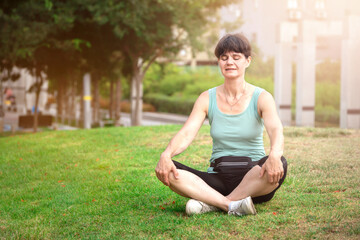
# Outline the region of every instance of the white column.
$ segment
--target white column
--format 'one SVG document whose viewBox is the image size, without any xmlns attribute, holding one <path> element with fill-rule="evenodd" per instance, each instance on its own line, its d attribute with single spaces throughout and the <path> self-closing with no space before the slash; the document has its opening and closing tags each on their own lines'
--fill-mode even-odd
<svg viewBox="0 0 360 240">
<path fill-rule="evenodd" d="M 296 96 L 296 126 L 315 126 L 315 115 L 314 111 L 315 101 L 315 72 L 316 50 L 316 25 L 314 21 L 309 21 L 305 20 L 299 23 L 299 40 L 297 46 L 297 67 Z"/>
<path fill-rule="evenodd" d="M 291 114 L 292 92 L 292 63 L 293 55 L 292 57 L 293 39 L 297 32 L 297 25 L 294 23 L 287 22 L 283 22 L 278 25 L 277 39 L 275 56 L 274 83 L 274 95 L 277 108 L 279 115 L 283 125 L 287 126 L 291 125 Z"/>
<path fill-rule="evenodd" d="M 360 16 L 347 16 L 344 22 L 344 32 L 343 34 L 344 38 L 342 42 L 341 76 L 341 95 L 340 118 L 340 128 L 351 128 L 360 129 L 360 71 L 359 63 L 360 47 Z"/>
<path fill-rule="evenodd" d="M 92 97 L 91 96 L 91 77 L 89 73 L 86 73 L 83 78 L 83 87 L 84 95 L 83 99 L 84 103 L 84 127 L 85 129 L 89 129 L 91 128 L 92 120 L 91 101 Z"/>
</svg>

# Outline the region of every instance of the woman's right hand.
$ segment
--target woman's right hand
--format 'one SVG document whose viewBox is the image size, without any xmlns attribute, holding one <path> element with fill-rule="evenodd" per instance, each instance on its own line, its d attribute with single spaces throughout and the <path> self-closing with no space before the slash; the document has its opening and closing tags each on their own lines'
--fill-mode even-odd
<svg viewBox="0 0 360 240">
<path fill-rule="evenodd" d="M 199 97 L 196 101 L 194 105 L 193 109 L 189 117 L 184 125 L 180 131 L 174 136 L 165 150 L 161 155 L 158 163 L 155 169 L 156 175 L 159 180 L 166 186 L 170 186 L 169 175 L 173 174 L 176 180 L 179 178 L 179 174 L 171 158 L 171 157 L 179 154 L 185 150 L 193 140 L 203 123 L 206 117 L 207 111 L 209 104 L 209 95 L 208 91 L 204 91 Z"/>
<path fill-rule="evenodd" d="M 174 164 L 170 157 L 163 154 L 162 154 L 158 163 L 155 169 L 156 175 L 157 177 L 164 185 L 169 186 L 170 186 L 169 177 L 170 174 L 173 173 L 176 179 L 178 178 L 178 172 L 175 165 Z"/>
</svg>

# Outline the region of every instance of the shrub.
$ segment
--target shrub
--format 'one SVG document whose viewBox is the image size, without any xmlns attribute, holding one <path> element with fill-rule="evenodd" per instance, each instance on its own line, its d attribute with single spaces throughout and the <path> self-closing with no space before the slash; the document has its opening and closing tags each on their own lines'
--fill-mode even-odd
<svg viewBox="0 0 360 240">
<path fill-rule="evenodd" d="M 332 61 L 329 59 L 325 59 L 324 61 L 316 65 L 316 80 L 317 82 L 334 83 L 339 83 L 341 78 L 341 62 L 339 61 Z"/>
<path fill-rule="evenodd" d="M 324 107 L 326 106 L 330 106 L 334 109 L 339 110 L 340 108 L 340 82 L 334 83 L 321 82 L 317 82 L 316 84 L 316 88 L 315 101 L 316 106 L 320 106 Z"/>
<path fill-rule="evenodd" d="M 273 94 L 274 90 L 274 85 L 272 77 L 259 77 L 251 75 L 247 75 L 245 78 L 248 83 L 249 81 L 249 83 L 262 88 L 269 92 L 269 93 Z"/>
<path fill-rule="evenodd" d="M 187 97 L 197 97 L 203 92 L 209 89 L 222 84 L 223 83 L 223 79 L 220 73 L 219 72 L 217 67 L 199 67 L 195 70 L 191 70 L 188 74 L 191 74 L 192 81 L 191 84 L 187 84 L 183 92 L 179 92 L 176 94 L 182 94 L 182 96 Z"/>
<path fill-rule="evenodd" d="M 185 89 L 186 85 L 190 84 L 192 82 L 192 78 L 190 74 L 186 73 L 181 73 L 183 74 L 172 74 L 166 75 L 159 85 L 159 89 L 161 93 L 165 95 L 170 96 L 174 95 L 177 92 L 181 92 Z"/>
<path fill-rule="evenodd" d="M 193 98 L 187 99 L 176 97 L 170 97 L 165 95 L 159 94 L 150 94 L 146 96 L 145 95 L 144 100 L 148 103 L 149 103 L 155 107 L 158 112 L 178 113 L 179 114 L 189 115 L 191 113 L 194 103 L 197 100 Z"/>
</svg>

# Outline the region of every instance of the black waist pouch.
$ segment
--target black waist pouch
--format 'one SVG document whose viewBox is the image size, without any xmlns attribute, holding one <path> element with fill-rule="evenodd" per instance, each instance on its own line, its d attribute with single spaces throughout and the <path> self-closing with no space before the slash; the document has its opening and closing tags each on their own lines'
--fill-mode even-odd
<svg viewBox="0 0 360 240">
<path fill-rule="evenodd" d="M 210 166 L 214 168 L 213 169 L 215 172 L 222 173 L 240 174 L 248 172 L 251 168 L 257 164 L 257 162 L 253 162 L 250 157 L 226 156 L 216 159 Z"/>
</svg>

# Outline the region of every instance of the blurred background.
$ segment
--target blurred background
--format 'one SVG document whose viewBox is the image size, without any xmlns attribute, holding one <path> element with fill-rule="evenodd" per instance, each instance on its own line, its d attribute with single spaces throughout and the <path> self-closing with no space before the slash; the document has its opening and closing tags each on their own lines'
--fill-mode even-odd
<svg viewBox="0 0 360 240">
<path fill-rule="evenodd" d="M 227 33 L 241 32 L 251 41 L 253 49 L 253 61 L 247 72 L 246 81 L 265 89 L 274 95 L 279 113 L 284 125 L 327 127 L 360 128 L 360 95 L 356 93 L 360 89 L 359 68 L 354 64 L 360 51 L 360 2 L 356 0 L 200 0 L 196 1 L 156 0 L 87 0 L 57 1 L 53 0 L 35 1 L 2 0 L 0 4 L 0 131 L 31 128 L 35 131 L 40 127 L 58 128 L 63 125 L 80 128 L 145 125 L 146 118 L 168 118 L 170 123 L 184 122 L 182 115 L 189 114 L 196 99 L 200 93 L 223 82 L 213 51 L 218 40 Z M 180 115 L 167 115 L 159 113 L 171 113 Z"/>
</svg>

